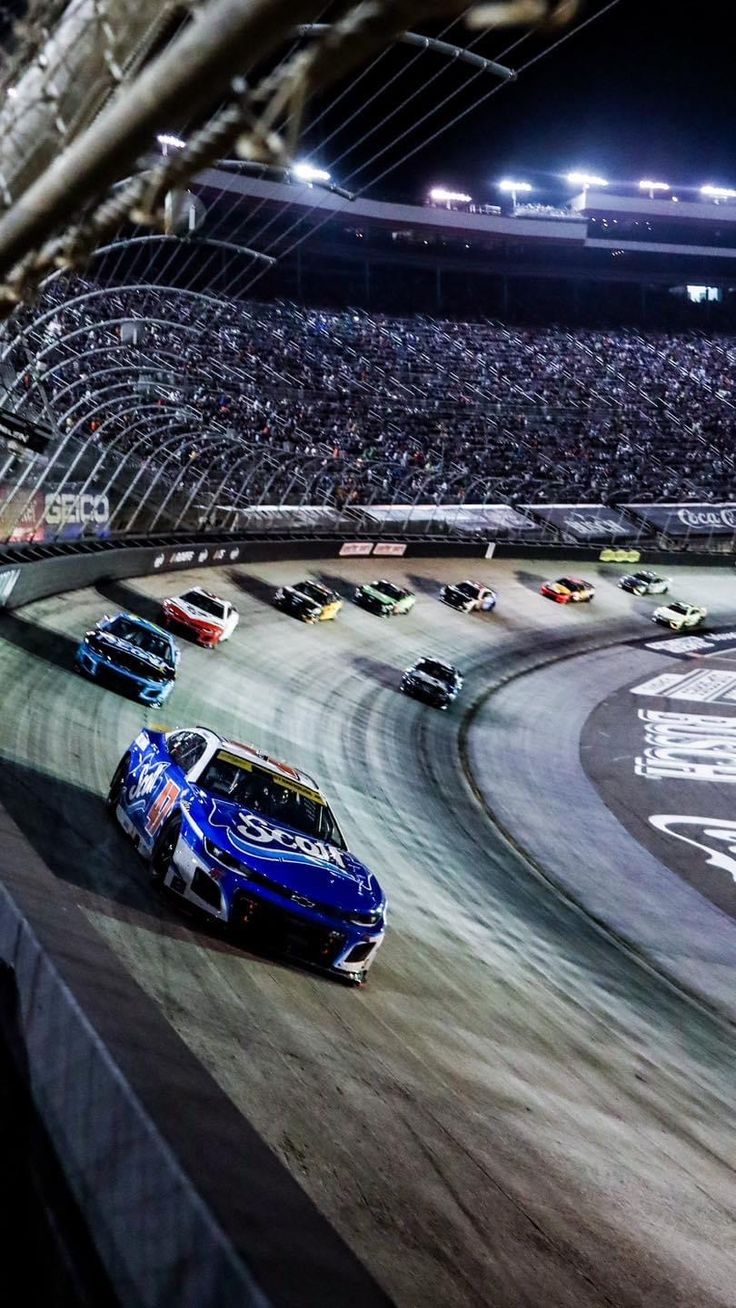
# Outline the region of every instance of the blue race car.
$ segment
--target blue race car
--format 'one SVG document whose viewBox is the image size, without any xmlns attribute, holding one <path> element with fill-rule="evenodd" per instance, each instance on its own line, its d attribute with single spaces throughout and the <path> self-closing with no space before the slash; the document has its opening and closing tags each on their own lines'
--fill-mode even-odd
<svg viewBox="0 0 736 1308">
<path fill-rule="evenodd" d="M 89 677 L 129 690 L 142 702 L 149 705 L 162 705 L 173 689 L 180 657 L 179 647 L 171 634 L 131 613 L 124 612 L 113 616 L 104 616 L 91 631 L 86 632 L 76 652 L 75 663 L 78 669 Z"/>
<path fill-rule="evenodd" d="M 207 729 L 198 727 L 166 733 L 145 729 L 137 736 L 116 769 L 108 795 L 108 807 L 151 866 L 153 880 L 237 935 L 249 934 L 276 951 L 361 985 L 385 936 L 386 898 L 375 876 L 349 852 L 339 826 L 317 784 L 309 776 L 269 757 L 254 746 L 228 741 Z"/>
</svg>

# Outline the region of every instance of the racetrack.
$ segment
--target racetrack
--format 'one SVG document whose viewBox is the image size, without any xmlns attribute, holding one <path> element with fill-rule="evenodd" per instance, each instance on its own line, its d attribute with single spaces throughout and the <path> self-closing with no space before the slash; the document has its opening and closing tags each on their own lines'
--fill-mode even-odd
<svg viewBox="0 0 736 1308">
<path fill-rule="evenodd" d="M 420 595 L 413 614 L 386 622 L 347 604 L 335 623 L 309 628 L 274 610 L 269 599 L 276 583 L 296 579 L 304 565 L 284 563 L 187 576 L 235 600 L 242 622 L 230 645 L 211 653 L 184 643 L 181 677 L 165 710 L 150 712 L 75 675 L 70 664 L 77 637 L 103 612 L 120 605 L 157 618 L 160 596 L 185 588 L 182 576 L 108 585 L 44 601 L 0 619 L 3 700 L 1 801 L 152 999 L 397 1302 L 403 1305 L 723 1305 L 735 1305 L 733 1043 L 727 1030 L 644 970 L 529 872 L 522 853 L 496 834 L 463 775 L 458 744 L 463 714 L 492 681 L 586 643 L 612 643 L 651 633 L 646 616 L 657 601 L 627 597 L 601 576 L 592 606 L 558 607 L 537 595 L 543 563 L 470 565 L 500 591 L 496 614 L 462 616 L 435 602 L 437 584 L 463 574 L 467 567 L 427 560 L 382 566 Z M 205 932 L 154 895 L 133 850 L 103 816 L 101 798 L 113 769 L 144 717 L 173 726 L 197 721 L 259 744 L 309 770 L 324 784 L 354 850 L 380 875 L 390 897 L 390 932 L 367 987 L 358 993 L 310 973 L 236 950 Z M 398 694 L 398 671 L 422 652 L 457 661 L 467 675 L 464 697 L 445 715 Z M 729 575 L 715 571 L 700 579 L 682 570 L 686 598 L 703 599 L 716 621 L 729 621 Z M 368 579 L 376 565 L 333 559 L 307 569 L 345 591 L 349 580 Z M 545 806 L 545 758 L 540 756 L 537 827 Z M 493 786 L 504 789 L 504 749 L 502 729 Z M 528 711 L 554 717 L 554 703 L 534 700 Z"/>
</svg>

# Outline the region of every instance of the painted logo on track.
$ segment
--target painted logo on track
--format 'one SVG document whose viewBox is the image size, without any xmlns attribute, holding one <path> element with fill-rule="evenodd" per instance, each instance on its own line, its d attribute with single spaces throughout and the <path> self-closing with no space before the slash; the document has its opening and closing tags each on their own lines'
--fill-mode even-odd
<svg viewBox="0 0 736 1308">
<path fill-rule="evenodd" d="M 672 836 L 705 853 L 707 864 L 726 871 L 736 883 L 736 821 L 714 818 L 708 818 L 667 814 L 650 815 L 649 822 L 654 828 L 667 835 Z"/>
</svg>

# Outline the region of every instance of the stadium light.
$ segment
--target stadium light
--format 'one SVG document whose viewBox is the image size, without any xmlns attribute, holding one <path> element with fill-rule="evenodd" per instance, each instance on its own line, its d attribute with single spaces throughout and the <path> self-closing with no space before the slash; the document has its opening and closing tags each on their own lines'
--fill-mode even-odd
<svg viewBox="0 0 736 1308">
<path fill-rule="evenodd" d="M 531 192 L 533 188 L 528 182 L 522 181 L 516 181 L 512 179 L 503 179 L 496 184 L 500 190 L 511 195 L 513 208 L 516 208 L 517 200 L 517 194 L 527 194 Z"/>
<path fill-rule="evenodd" d="M 669 191 L 671 187 L 667 183 L 645 179 L 638 182 L 639 189 L 647 192 L 650 199 L 654 199 L 654 192 L 660 192 Z"/>
<path fill-rule="evenodd" d="M 451 191 L 443 187 L 433 187 L 429 193 L 429 199 L 436 204 L 443 204 L 449 206 L 454 203 L 471 203 L 472 197 L 464 193 L 456 192 Z"/>
<path fill-rule="evenodd" d="M 158 134 L 157 139 L 158 143 L 164 147 L 169 146 L 179 149 L 185 148 L 185 141 L 175 136 L 167 134 Z"/>
<path fill-rule="evenodd" d="M 292 166 L 291 171 L 298 180 L 308 183 L 317 182 L 329 182 L 331 179 L 331 174 L 325 170 L 314 166 L 306 162 L 297 162 Z"/>
<path fill-rule="evenodd" d="M 736 190 L 707 184 L 700 187 L 700 194 L 711 199 L 716 203 L 723 200 L 736 198 Z"/>
<path fill-rule="evenodd" d="M 583 200 L 584 203 L 588 188 L 595 187 L 604 187 L 608 185 L 607 181 L 601 177 L 595 175 L 574 171 L 566 174 L 566 179 L 570 185 L 582 187 Z"/>
</svg>

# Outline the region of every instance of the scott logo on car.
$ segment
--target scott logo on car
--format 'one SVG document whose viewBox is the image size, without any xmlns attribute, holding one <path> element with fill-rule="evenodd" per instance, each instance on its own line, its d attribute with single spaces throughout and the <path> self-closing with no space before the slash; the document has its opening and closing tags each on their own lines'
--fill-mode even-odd
<svg viewBox="0 0 736 1308">
<path fill-rule="evenodd" d="M 167 762 L 151 762 L 142 764 L 136 779 L 128 792 L 128 799 L 130 803 L 143 799 L 152 794 L 160 782 L 167 767 Z"/>
</svg>

